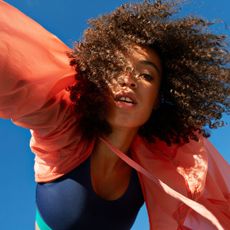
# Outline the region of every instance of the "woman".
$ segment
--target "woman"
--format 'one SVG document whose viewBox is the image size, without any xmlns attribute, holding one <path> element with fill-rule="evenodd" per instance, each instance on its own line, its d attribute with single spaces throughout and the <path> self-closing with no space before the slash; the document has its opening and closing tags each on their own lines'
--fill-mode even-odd
<svg viewBox="0 0 230 230">
<path fill-rule="evenodd" d="M 226 229 L 229 224 L 229 166 L 206 139 L 208 135 L 205 125 L 213 128 L 220 126 L 221 113 L 229 111 L 229 54 L 224 45 L 225 38 L 207 31 L 209 23 L 197 17 L 173 18 L 177 5 L 171 2 L 153 3 L 146 1 L 142 3 L 123 6 L 111 13 L 91 21 L 91 26 L 85 33 L 83 40 L 75 45 L 74 50 L 70 50 L 59 40 L 23 14 L 1 1 L 0 68 L 0 117 L 11 118 L 15 124 L 32 130 L 31 148 L 35 155 L 35 178 L 38 183 L 36 200 L 38 209 L 36 221 L 38 229 L 130 229 L 142 204 L 146 201 L 151 229 L 214 229 Z"/>
</svg>

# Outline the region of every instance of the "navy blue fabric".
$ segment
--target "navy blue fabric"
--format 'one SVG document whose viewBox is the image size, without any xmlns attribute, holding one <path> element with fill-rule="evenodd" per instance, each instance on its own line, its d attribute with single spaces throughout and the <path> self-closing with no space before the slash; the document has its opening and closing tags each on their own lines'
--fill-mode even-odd
<svg viewBox="0 0 230 230">
<path fill-rule="evenodd" d="M 119 199 L 111 201 L 105 200 L 98 196 L 94 191 L 92 187 L 90 175 L 90 157 L 85 162 L 71 172 L 51 183 L 38 183 L 36 190 L 36 201 L 39 212 L 46 223 L 54 230 L 76 230 L 74 229 L 87 230 L 97 229 L 104 230 L 129 230 L 135 221 L 137 214 L 144 201 L 137 175 L 134 169 L 132 171 L 129 185 L 126 191 Z"/>
</svg>

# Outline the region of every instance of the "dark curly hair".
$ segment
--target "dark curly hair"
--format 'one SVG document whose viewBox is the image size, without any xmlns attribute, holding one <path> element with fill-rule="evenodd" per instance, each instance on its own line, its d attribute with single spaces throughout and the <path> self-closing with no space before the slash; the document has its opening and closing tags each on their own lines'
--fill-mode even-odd
<svg viewBox="0 0 230 230">
<path fill-rule="evenodd" d="M 185 142 L 189 142 L 189 139 L 198 140 L 198 135 L 209 136 L 209 130 L 225 125 L 221 118 L 223 113 L 229 114 L 230 103 L 229 99 L 230 91 L 230 56 L 226 42 L 226 36 L 213 33 L 209 28 L 213 23 L 196 16 L 188 16 L 181 18 L 177 14 L 182 1 L 144 1 L 140 3 L 125 4 L 110 13 L 89 21 L 90 27 L 85 31 L 82 41 L 76 43 L 70 55 L 71 63 L 76 69 L 76 84 L 69 88 L 71 99 L 75 105 L 76 111 L 80 116 L 79 125 L 84 135 L 89 138 L 111 132 L 111 128 L 106 121 L 108 89 L 106 83 L 117 76 L 124 70 L 125 60 L 117 51 L 126 51 L 129 44 L 135 44 L 151 48 L 158 52 L 163 64 L 163 75 L 160 93 L 160 105 L 158 109 L 152 112 L 150 119 L 139 130 L 139 134 L 151 143 L 157 137 L 168 144 Z"/>
</svg>

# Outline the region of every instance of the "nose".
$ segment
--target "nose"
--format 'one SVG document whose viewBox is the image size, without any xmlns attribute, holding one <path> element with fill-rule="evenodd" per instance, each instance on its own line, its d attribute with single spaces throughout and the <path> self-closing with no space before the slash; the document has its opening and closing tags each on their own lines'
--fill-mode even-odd
<svg viewBox="0 0 230 230">
<path fill-rule="evenodd" d="M 134 78 L 132 74 L 133 73 L 125 73 L 123 74 L 119 77 L 118 81 L 120 85 L 120 86 L 124 87 L 128 87 L 133 89 L 137 88 L 137 83 Z"/>
</svg>

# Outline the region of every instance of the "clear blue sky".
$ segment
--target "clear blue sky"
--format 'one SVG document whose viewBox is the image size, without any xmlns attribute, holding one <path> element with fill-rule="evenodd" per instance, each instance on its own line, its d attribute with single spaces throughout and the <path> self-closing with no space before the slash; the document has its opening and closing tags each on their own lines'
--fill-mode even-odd
<svg viewBox="0 0 230 230">
<path fill-rule="evenodd" d="M 29 144 L 30 135 L 29 131 L 12 125 L 10 121 L 0 120 L 0 143 L 1 149 L 0 154 L 1 158 L 0 163 L 0 229 L 9 230 L 21 229 L 26 230 L 30 230 L 34 228 L 35 205 L 35 187 L 33 169 L 33 155 L 30 151 Z M 71 47 L 74 40 L 79 40 L 83 31 L 87 25 L 86 20 L 112 10 L 116 7 L 128 1 L 122 0 L 86 0 L 82 1 L 72 0 L 7 0 L 7 2 L 15 6 L 28 15 L 37 21 L 47 29 L 56 35 Z M 230 25 L 230 13 L 229 15 L 230 4 L 229 0 L 204 0 L 202 1 L 194 1 L 194 4 L 186 5 L 184 12 L 190 12 L 201 15 L 210 19 L 223 19 L 226 24 Z M 230 126 L 213 131 L 211 139 L 213 143 L 228 162 L 230 162 Z M 138 230 L 149 229 L 148 221 L 145 207 L 143 207 L 140 212 L 132 230 Z M 225 25 L 220 25 L 215 29 L 220 32 L 224 30 Z M 230 122 L 230 118 L 226 116 L 226 121 Z M 229 33 L 229 31 L 224 31 L 224 33 Z"/>
</svg>

